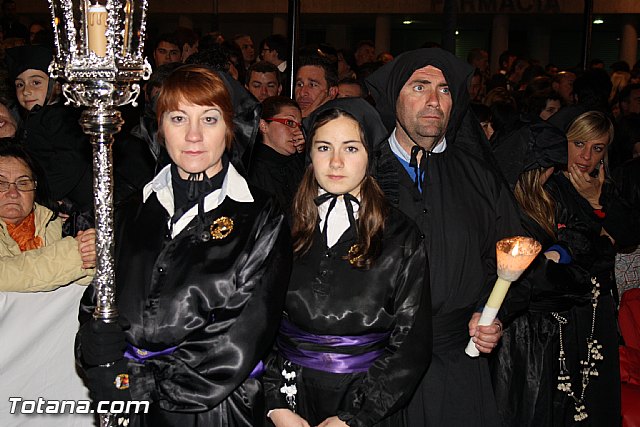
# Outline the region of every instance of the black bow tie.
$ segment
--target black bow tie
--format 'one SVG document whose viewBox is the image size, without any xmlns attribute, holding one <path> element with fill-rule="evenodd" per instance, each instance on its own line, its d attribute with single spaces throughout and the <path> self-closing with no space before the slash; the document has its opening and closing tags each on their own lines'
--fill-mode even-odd
<svg viewBox="0 0 640 427">
<path fill-rule="evenodd" d="M 331 199 L 326 215 L 322 233 L 325 244 L 328 246 L 327 235 L 327 230 L 329 219 L 329 215 L 336 205 L 337 202 L 340 195 L 327 192 L 315 198 L 314 202 L 316 206 L 320 206 Z M 358 199 L 349 193 L 342 194 L 345 205 L 350 226 L 354 231 L 357 239 L 358 232 L 357 225 L 354 215 L 352 201 L 359 205 Z"/>
<path fill-rule="evenodd" d="M 427 157 L 430 153 L 425 150 L 425 149 L 418 145 L 413 145 L 411 149 L 411 154 L 410 159 L 409 166 L 413 168 L 415 175 L 415 184 L 419 191 L 423 191 L 424 180 L 426 168 L 426 161 Z M 419 164 L 418 161 L 418 153 L 422 153 L 422 155 Z"/>
</svg>

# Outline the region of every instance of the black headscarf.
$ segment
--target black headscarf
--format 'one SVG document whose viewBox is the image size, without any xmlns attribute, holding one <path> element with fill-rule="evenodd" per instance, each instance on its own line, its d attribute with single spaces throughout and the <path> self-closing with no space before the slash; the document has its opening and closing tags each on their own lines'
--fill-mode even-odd
<svg viewBox="0 0 640 427">
<path fill-rule="evenodd" d="M 366 101 L 362 98 L 340 98 L 328 102 L 319 107 L 308 117 L 304 121 L 304 126 L 306 135 L 311 136 L 312 130 L 317 120 L 330 111 L 337 110 L 345 112 L 354 117 L 359 124 L 364 134 L 364 141 L 362 141 L 366 148 L 368 155 L 368 174 L 371 175 L 374 170 L 373 162 L 374 156 L 374 148 L 387 138 L 387 132 L 377 111 Z M 359 201 L 353 196 L 347 193 L 343 197 L 349 221 L 354 232 L 358 235 L 358 229 L 353 210 L 352 203 L 359 204 Z M 329 200 L 330 202 L 327 213 L 327 218 L 337 203 L 339 195 L 327 192 L 319 196 L 314 200 L 318 207 Z M 310 164 L 310 152 L 312 141 L 307 137 L 307 160 Z M 327 232 L 328 220 L 327 220 L 322 231 L 324 241 L 327 242 Z"/>
<path fill-rule="evenodd" d="M 376 103 L 376 108 L 379 112 L 386 127 L 390 133 L 396 126 L 396 103 L 401 89 L 415 71 L 426 66 L 430 65 L 441 70 L 449 86 L 453 102 L 453 105 L 447 129 L 446 136 L 448 143 L 455 139 L 457 129 L 459 128 L 468 109 L 469 103 L 468 85 L 473 73 L 473 68 L 465 62 L 459 59 L 449 52 L 439 48 L 425 48 L 403 53 L 393 61 L 384 65 L 366 79 L 366 83 Z"/>
<path fill-rule="evenodd" d="M 378 113 L 375 108 L 362 98 L 339 98 L 330 101 L 317 108 L 309 117 L 305 118 L 303 122 L 305 135 L 310 135 L 317 119 L 326 112 L 335 109 L 346 112 L 355 118 L 363 131 L 365 139 L 364 143 L 367 149 L 369 158 L 369 165 L 368 170 L 372 171 L 373 150 L 382 142 L 386 139 L 388 133 Z M 311 141 L 307 139 L 307 161 L 310 161 L 309 152 L 311 145 Z"/>
<path fill-rule="evenodd" d="M 540 121 L 532 123 L 524 121 L 521 126 L 496 142 L 494 149 L 494 154 L 512 190 L 518 178 L 521 174 L 527 171 L 540 168 L 547 168 L 553 166 L 565 166 L 567 162 L 567 139 L 562 131 L 549 123 Z"/>
</svg>

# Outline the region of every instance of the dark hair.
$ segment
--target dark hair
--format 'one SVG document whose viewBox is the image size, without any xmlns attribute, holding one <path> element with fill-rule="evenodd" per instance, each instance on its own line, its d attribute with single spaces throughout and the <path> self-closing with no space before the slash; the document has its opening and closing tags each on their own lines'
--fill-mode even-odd
<svg viewBox="0 0 640 427">
<path fill-rule="evenodd" d="M 182 54 L 182 46 L 179 41 L 175 34 L 171 33 L 165 33 L 160 35 L 156 38 L 153 49 L 154 52 L 158 47 L 161 42 L 165 42 L 176 45 L 179 49 Z"/>
<path fill-rule="evenodd" d="M 176 63 L 171 63 L 165 64 L 155 68 L 154 69 L 146 84 L 145 91 L 148 95 L 152 93 L 152 89 L 161 87 L 164 80 L 176 69 L 184 65 L 176 61 Z"/>
<path fill-rule="evenodd" d="M 262 103 L 262 111 L 261 118 L 268 118 L 272 117 L 281 112 L 282 108 L 288 106 L 293 107 L 300 110 L 300 108 L 296 101 L 295 101 L 290 98 L 282 96 L 273 96 L 265 99 Z"/>
<path fill-rule="evenodd" d="M 528 113 L 537 117 L 546 107 L 548 101 L 553 100 L 557 101 L 562 103 L 562 99 L 558 93 L 554 91 L 550 91 L 547 95 L 542 94 L 534 95 L 530 97 L 526 100 L 525 108 Z"/>
<path fill-rule="evenodd" d="M 348 49 L 338 49 L 336 53 L 336 56 L 342 55 L 342 56 L 344 60 L 349 66 L 352 71 L 356 70 L 357 66 L 356 61 L 354 55 L 352 51 Z"/>
<path fill-rule="evenodd" d="M 29 154 L 22 144 L 16 138 L 0 138 L 0 158 L 9 157 L 23 161 L 32 174 L 32 178 L 37 182 L 35 193 L 35 202 L 52 210 L 57 217 L 58 210 L 58 204 L 52 198 L 49 189 L 46 175 L 40 165 Z"/>
<path fill-rule="evenodd" d="M 365 84 L 364 84 L 363 80 L 349 77 L 350 78 L 345 78 L 339 81 L 338 85 L 342 84 L 346 84 L 355 85 L 359 86 L 361 93 L 361 97 L 365 98 L 368 94 L 368 91 Z"/>
<path fill-rule="evenodd" d="M 246 80 L 246 69 L 244 59 L 242 52 L 240 48 L 235 42 L 226 40 L 220 45 L 228 57 L 228 61 L 233 64 L 236 69 L 238 73 L 238 81 L 244 84 Z"/>
<path fill-rule="evenodd" d="M 593 69 L 586 72 L 574 80 L 573 90 L 579 104 L 591 110 L 599 110 L 604 112 L 609 110 L 609 104 L 608 100 L 612 89 L 611 79 L 605 70 L 601 69 Z"/>
<path fill-rule="evenodd" d="M 317 55 L 307 55 L 299 58 L 298 68 L 298 72 L 302 67 L 307 66 L 315 66 L 323 69 L 325 78 L 328 88 L 337 86 L 338 82 L 337 64 L 328 59 L 328 58 Z"/>
<path fill-rule="evenodd" d="M 343 257 L 357 268 L 368 269 L 381 251 L 384 223 L 389 208 L 383 193 L 376 181 L 368 172 L 370 164 L 360 187 L 360 206 L 358 211 L 357 228 L 357 244 Z M 315 177 L 313 165 L 309 164 L 293 201 L 293 210 L 296 214 L 293 219 L 292 232 L 294 254 L 299 257 L 305 254 L 311 246 L 319 220 L 317 207 L 314 201 L 318 194 L 319 185 Z M 342 110 L 330 109 L 319 114 L 314 123 L 309 135 L 307 151 L 311 149 L 316 130 L 339 117 L 346 117 L 350 118 L 358 123 L 361 140 L 371 160 L 370 145 L 374 141 L 366 141 L 364 132 L 359 122 L 350 114 Z"/>
<path fill-rule="evenodd" d="M 193 55 L 189 56 L 185 62 L 185 64 L 206 66 L 207 67 L 219 71 L 228 72 L 230 60 L 229 57 L 229 51 L 221 45 L 216 44 L 206 49 L 201 49 Z"/>
<path fill-rule="evenodd" d="M 612 63 L 610 69 L 614 72 L 619 71 L 623 71 L 630 72 L 631 69 L 629 65 L 626 61 L 622 60 Z"/>
<path fill-rule="evenodd" d="M 177 110 L 181 102 L 187 102 L 195 105 L 204 106 L 215 105 L 220 108 L 226 127 L 225 140 L 226 149 L 230 149 L 234 134 L 233 114 L 234 111 L 229 90 L 220 76 L 214 70 L 196 65 L 186 65 L 177 69 L 164 80 L 157 102 L 157 117 L 159 128 L 162 129 L 163 117 L 164 113 Z"/>
<path fill-rule="evenodd" d="M 251 72 L 264 73 L 274 73 L 279 84 L 281 84 L 282 77 L 280 72 L 276 66 L 266 61 L 260 61 L 256 62 L 249 67 L 247 71 L 247 85 L 251 78 Z"/>
<path fill-rule="evenodd" d="M 280 34 L 272 34 L 264 39 L 260 44 L 261 50 L 266 44 L 271 49 L 277 52 L 278 59 L 284 61 L 288 60 L 290 53 L 290 46 L 286 37 Z"/>
</svg>

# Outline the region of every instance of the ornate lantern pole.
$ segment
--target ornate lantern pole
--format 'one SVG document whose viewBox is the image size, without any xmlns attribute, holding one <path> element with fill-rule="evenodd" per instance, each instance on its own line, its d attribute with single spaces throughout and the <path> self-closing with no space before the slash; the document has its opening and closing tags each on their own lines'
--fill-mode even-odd
<svg viewBox="0 0 640 427">
<path fill-rule="evenodd" d="M 94 282 L 97 292 L 97 301 L 94 317 L 107 322 L 116 321 L 118 314 L 114 302 L 113 229 L 113 205 L 112 152 L 113 135 L 120 131 L 123 121 L 116 107 L 128 104 L 137 105 L 135 101 L 140 92 L 139 80 L 148 79 L 151 73 L 151 67 L 143 56 L 147 6 L 147 0 L 88 0 L 49 0 L 54 29 L 55 55 L 49 69 L 51 76 L 64 80 L 62 88 L 68 104 L 88 107 L 82 114 L 80 123 L 85 133 L 89 135 L 93 147 L 94 201 L 96 224 L 96 244 L 97 258 Z"/>
</svg>

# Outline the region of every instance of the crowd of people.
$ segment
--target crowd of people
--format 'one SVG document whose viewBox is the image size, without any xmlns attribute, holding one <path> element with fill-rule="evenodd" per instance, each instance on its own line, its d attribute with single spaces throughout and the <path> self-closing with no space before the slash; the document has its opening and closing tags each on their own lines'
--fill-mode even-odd
<svg viewBox="0 0 640 427">
<path fill-rule="evenodd" d="M 620 62 L 609 73 L 594 59 L 588 69 L 561 69 L 504 51 L 499 70 L 491 74 L 486 50 L 472 49 L 465 61 L 431 43 L 395 57 L 363 39 L 351 51 L 323 44 L 300 47 L 291 65 L 288 38 L 272 34 L 255 46 L 250 35 L 199 34 L 187 27 L 155 37 L 147 46 L 154 71 L 142 90 L 139 108 L 123 108 L 126 123 L 114 142 L 115 294 L 120 320 L 110 323 L 93 318 L 97 289 L 91 282 L 96 261 L 89 142 L 77 123 L 79 111 L 62 103 L 59 83 L 47 75 L 53 53 L 48 26 L 36 22 L 26 28 L 2 25 L 13 47 L 5 49 L 4 75 L 9 79 L 0 104 L 0 335 L 7 347 L 0 358 L 0 424 L 93 426 L 93 416 L 21 416 L 8 412 L 8 396 L 150 402 L 147 412 L 122 414 L 119 426 L 406 426 L 620 426 L 622 406 L 617 310 L 621 294 L 640 285 L 640 67 Z M 510 291 L 494 322 L 488 326 L 478 322 L 496 278 L 496 241 L 518 235 L 534 237 L 544 249 Z M 482 356 L 473 358 L 463 352 L 470 337 Z"/>
</svg>

